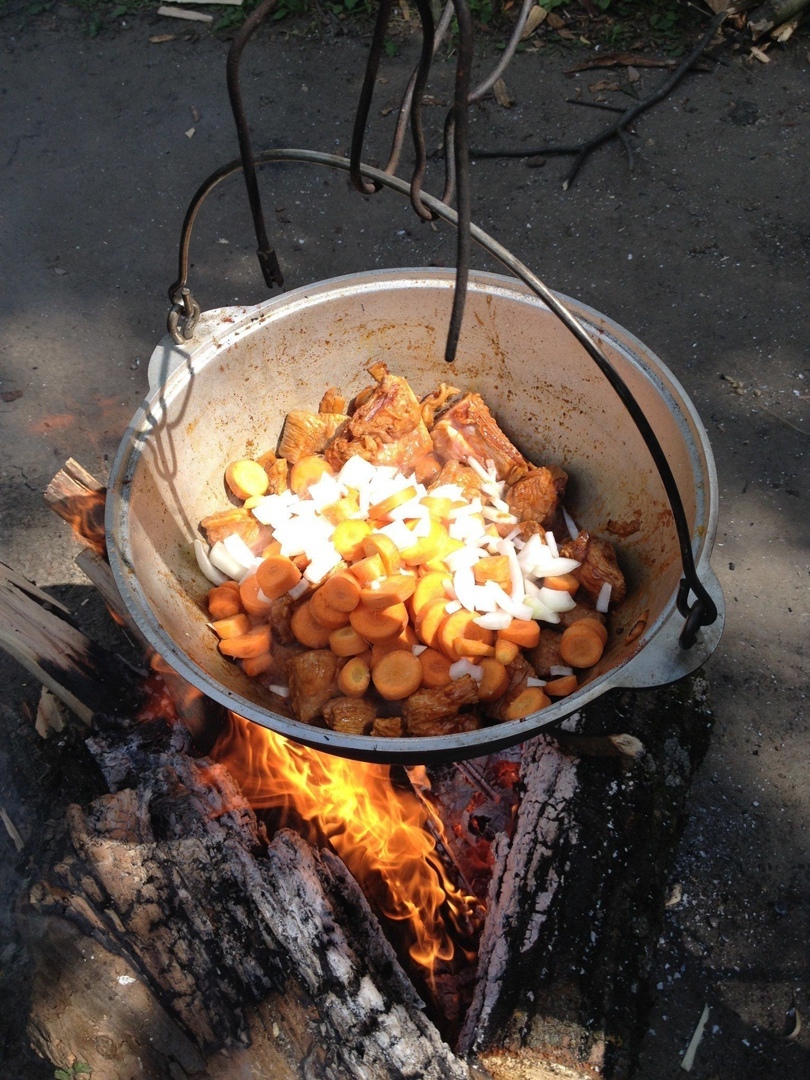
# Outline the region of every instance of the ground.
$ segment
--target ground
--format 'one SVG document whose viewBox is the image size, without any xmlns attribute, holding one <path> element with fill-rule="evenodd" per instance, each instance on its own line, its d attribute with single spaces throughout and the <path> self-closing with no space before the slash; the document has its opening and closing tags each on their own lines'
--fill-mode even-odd
<svg viewBox="0 0 810 1080">
<path fill-rule="evenodd" d="M 727 599 L 727 627 L 720 646 L 705 668 L 717 720 L 711 745 L 693 786 L 653 983 L 653 1004 L 636 1080 L 673 1078 L 705 1004 L 711 1012 L 692 1072 L 708 1079 L 799 1078 L 810 1073 L 810 1038 L 783 1039 L 788 1010 L 808 1016 L 807 965 L 808 889 L 807 526 L 808 277 L 810 250 L 807 199 L 810 134 L 809 37 L 798 34 L 764 64 L 741 51 L 684 80 L 670 97 L 637 122 L 633 172 L 620 145 L 607 145 L 587 162 L 570 191 L 561 190 L 568 159 L 481 160 L 473 167 L 474 218 L 556 288 L 608 314 L 651 347 L 681 380 L 708 430 L 717 465 L 721 520 L 712 561 Z M 69 11 L 24 23 L 8 18 L 2 24 L 0 161 L 2 342 L 0 346 L 2 558 L 37 583 L 81 606 L 99 635 L 114 634 L 72 561 L 76 549 L 40 494 L 65 458 L 73 455 L 101 479 L 146 389 L 146 361 L 164 331 L 166 291 L 175 276 L 178 231 L 186 204 L 201 179 L 238 153 L 223 82 L 226 44 L 209 31 L 151 15 L 128 18 L 91 39 Z M 447 229 L 420 225 L 404 202 L 353 195 L 342 179 L 297 167 L 264 172 L 270 226 L 291 288 L 340 273 L 385 266 L 453 264 L 453 238 Z M 346 151 L 366 46 L 358 36 L 280 30 L 249 46 L 243 62 L 245 93 L 256 144 Z M 473 109 L 473 143 L 493 147 L 565 142 L 596 129 L 608 114 L 567 104 L 565 98 L 619 102 L 651 91 L 665 75 L 658 69 L 624 67 L 567 75 L 566 68 L 598 54 L 582 43 L 564 42 L 519 55 L 505 77 L 512 107 L 488 99 Z M 193 285 L 204 307 L 263 300 L 244 192 L 234 180 L 219 189 L 203 212 L 193 247 Z M 415 52 L 405 37 L 397 57 L 387 58 L 372 112 L 368 159 L 384 157 L 393 107 Z M 4 1051 L 15 1075 L 36 1079 L 54 1075 L 26 1053 L 23 1033 L 4 1024 Z M 16 712 L 37 702 L 38 690 L 20 668 L 1 660 L 5 705 Z M 441 60 L 430 91 L 438 104 L 448 101 L 447 63 Z M 437 146 L 444 108 L 427 108 L 428 145 Z M 425 186 L 440 190 L 439 168 L 432 164 Z M 14 955 L 6 945 L 0 960 L 7 974 Z"/>
</svg>

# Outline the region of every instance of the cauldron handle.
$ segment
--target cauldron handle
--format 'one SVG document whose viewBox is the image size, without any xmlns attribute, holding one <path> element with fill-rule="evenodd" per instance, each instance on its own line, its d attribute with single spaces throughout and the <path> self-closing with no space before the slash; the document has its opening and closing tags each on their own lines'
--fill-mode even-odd
<svg viewBox="0 0 810 1080">
<path fill-rule="evenodd" d="M 666 456 L 646 416 L 630 390 L 597 343 L 572 313 L 542 281 L 507 249 L 477 226 L 471 224 L 470 235 L 475 241 L 529 287 L 567 327 L 594 360 L 625 406 L 649 450 L 665 489 L 677 532 L 684 576 L 678 591 L 677 608 L 686 621 L 678 639 L 681 647 L 687 650 L 694 645 L 700 628 L 714 623 L 718 615 L 717 605 L 699 578 L 695 564 L 689 527 L 678 487 Z M 242 162 L 235 159 L 214 172 L 197 190 L 187 210 L 181 233 L 179 256 L 179 279 L 168 289 L 171 303 L 169 330 L 177 345 L 193 337 L 193 328 L 178 326 L 176 311 L 181 298 L 191 305 L 195 303 L 187 287 L 190 239 L 196 215 L 208 194 L 224 179 L 242 170 Z M 349 172 L 353 166 L 349 159 L 316 151 L 289 149 L 263 151 L 254 157 L 254 166 L 281 162 L 314 164 Z M 360 169 L 364 177 L 409 198 L 411 189 L 408 183 L 373 167 L 361 163 Z M 458 214 L 441 200 L 422 192 L 423 202 L 435 215 L 458 228 Z M 690 605 L 689 594 L 694 593 L 695 599 Z"/>
</svg>

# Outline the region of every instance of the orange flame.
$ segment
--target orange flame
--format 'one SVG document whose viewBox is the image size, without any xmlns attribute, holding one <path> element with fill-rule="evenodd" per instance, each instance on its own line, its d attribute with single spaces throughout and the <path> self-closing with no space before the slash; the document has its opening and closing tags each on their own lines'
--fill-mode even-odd
<svg viewBox="0 0 810 1080">
<path fill-rule="evenodd" d="M 436 852 L 435 840 L 425 828 L 428 812 L 412 791 L 395 789 L 391 782 L 389 766 L 350 761 L 305 748 L 231 713 L 230 724 L 210 756 L 227 767 L 238 780 L 248 801 L 257 809 L 293 810 L 305 821 L 312 822 L 329 841 L 365 892 L 372 891 L 379 907 L 390 920 L 408 920 L 411 958 L 426 970 L 427 984 L 432 985 L 435 964 L 453 959 L 454 942 L 444 920 L 447 914 L 460 926 L 470 921 L 478 900 L 461 892 L 449 879 Z"/>
</svg>

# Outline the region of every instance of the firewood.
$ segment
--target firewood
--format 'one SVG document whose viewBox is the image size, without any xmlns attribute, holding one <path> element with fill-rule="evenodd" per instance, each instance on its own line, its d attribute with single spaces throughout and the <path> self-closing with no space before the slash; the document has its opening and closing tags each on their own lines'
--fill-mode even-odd
<svg viewBox="0 0 810 1080">
<path fill-rule="evenodd" d="M 748 26 L 755 41 L 769 31 L 789 21 L 810 5 L 810 0 L 770 0 L 753 10 L 748 18 Z"/>
</svg>

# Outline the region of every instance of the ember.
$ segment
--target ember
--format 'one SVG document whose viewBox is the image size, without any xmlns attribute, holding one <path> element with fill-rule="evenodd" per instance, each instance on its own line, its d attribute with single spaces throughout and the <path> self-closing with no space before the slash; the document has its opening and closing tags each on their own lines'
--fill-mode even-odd
<svg viewBox="0 0 810 1080">
<path fill-rule="evenodd" d="M 390 767 L 343 759 L 305 748 L 231 713 L 228 725 L 210 755 L 232 773 L 255 810 L 281 810 L 281 825 L 290 824 L 290 816 L 312 824 L 331 844 L 368 896 L 388 919 L 406 923 L 410 956 L 424 971 L 425 983 L 434 990 L 437 965 L 453 960 L 457 939 L 469 937 L 470 926 L 480 921 L 480 901 L 459 889 L 451 880 L 436 851 L 436 842 L 426 826 L 430 812 L 412 791 L 393 786 Z"/>
</svg>

